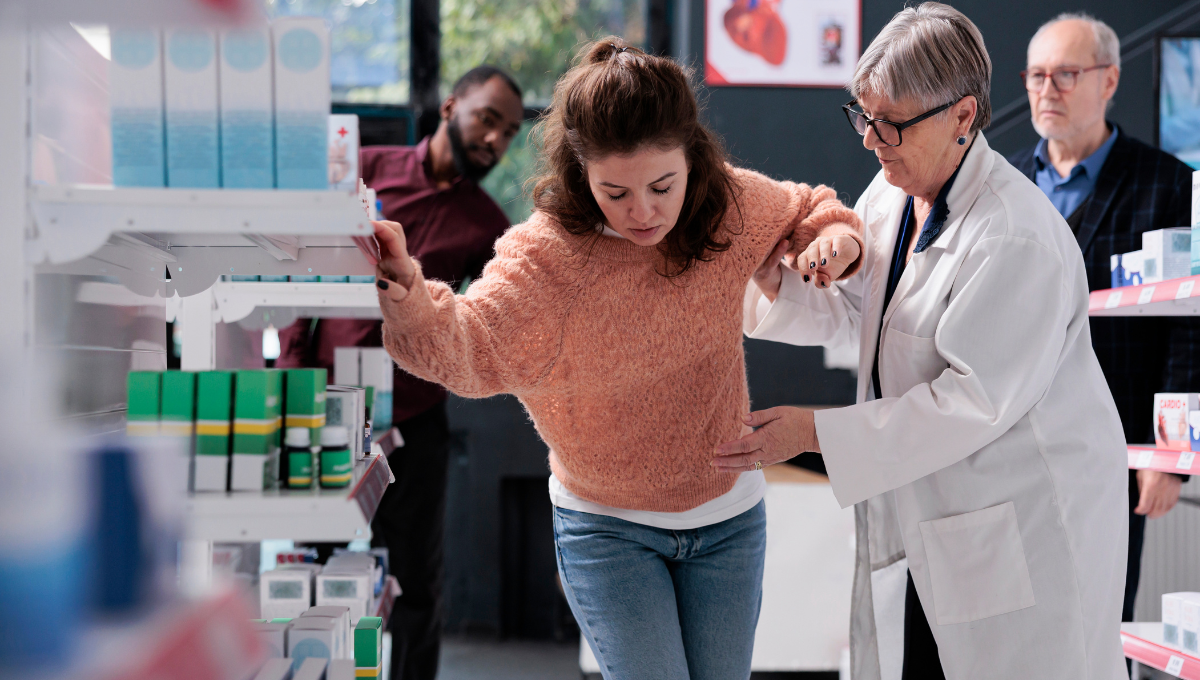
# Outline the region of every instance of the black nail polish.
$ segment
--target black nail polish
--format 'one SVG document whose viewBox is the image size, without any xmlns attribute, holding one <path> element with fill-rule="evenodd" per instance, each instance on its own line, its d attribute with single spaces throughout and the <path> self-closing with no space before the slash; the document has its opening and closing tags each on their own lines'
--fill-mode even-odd
<svg viewBox="0 0 1200 680">
<path fill-rule="evenodd" d="M 820 263 L 823 267 L 824 266 L 828 263 L 827 262 L 826 258 L 822 258 Z"/>
<path fill-rule="evenodd" d="M 806 283 L 810 281 L 810 276 L 806 274 L 806 275 L 803 276 L 804 283 L 805 281 Z"/>
<path fill-rule="evenodd" d="M 809 264 L 810 269 L 817 267 L 815 262 L 810 262 L 810 266 Z"/>
<path fill-rule="evenodd" d="M 832 251 L 832 252 L 831 256 L 836 258 L 837 256 L 837 251 Z"/>
<path fill-rule="evenodd" d="M 822 287 L 827 288 L 828 288 L 828 283 L 824 282 L 822 282 L 821 285 Z"/>
<path fill-rule="evenodd" d="M 385 280 L 380 279 L 376 281 L 377 286 L 382 290 L 388 290 L 389 282 Z"/>
</svg>

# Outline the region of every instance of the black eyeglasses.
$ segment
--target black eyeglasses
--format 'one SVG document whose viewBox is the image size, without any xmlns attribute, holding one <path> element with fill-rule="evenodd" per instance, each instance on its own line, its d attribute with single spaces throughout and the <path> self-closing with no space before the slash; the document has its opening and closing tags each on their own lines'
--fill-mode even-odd
<svg viewBox="0 0 1200 680">
<path fill-rule="evenodd" d="M 1107 68 L 1113 64 L 1098 64 L 1091 67 L 1073 67 L 1056 69 L 1048 72 L 1035 69 L 1023 71 L 1020 74 L 1027 90 L 1034 93 L 1039 92 L 1043 89 L 1046 80 L 1050 79 L 1055 89 L 1061 93 L 1067 93 L 1074 90 L 1082 74 L 1095 70 Z"/>
<path fill-rule="evenodd" d="M 842 107 L 851 125 L 859 135 L 864 136 L 868 129 L 872 129 L 880 140 L 887 146 L 896 147 L 901 146 L 903 130 L 946 110 L 957 102 L 957 100 L 931 110 L 902 123 L 897 123 L 881 119 L 871 118 L 861 111 L 857 111 L 852 108 L 858 104 L 857 100 L 853 100 Z"/>
</svg>

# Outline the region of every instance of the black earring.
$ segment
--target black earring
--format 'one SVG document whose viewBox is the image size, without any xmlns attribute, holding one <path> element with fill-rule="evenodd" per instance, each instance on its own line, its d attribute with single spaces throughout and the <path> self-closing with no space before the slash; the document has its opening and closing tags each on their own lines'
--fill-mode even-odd
<svg viewBox="0 0 1200 680">
<path fill-rule="evenodd" d="M 966 144 L 967 138 L 964 136 L 960 136 L 957 140 L 958 145 L 962 146 Z"/>
</svg>

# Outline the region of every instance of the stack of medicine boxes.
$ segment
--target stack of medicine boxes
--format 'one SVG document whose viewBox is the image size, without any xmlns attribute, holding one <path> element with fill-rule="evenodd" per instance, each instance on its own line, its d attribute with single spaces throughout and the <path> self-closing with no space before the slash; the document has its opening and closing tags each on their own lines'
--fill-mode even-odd
<svg viewBox="0 0 1200 680">
<path fill-rule="evenodd" d="M 345 668 L 349 677 L 379 678 L 382 673 L 382 644 L 383 618 L 364 616 L 351 628 L 346 623 L 344 608 L 330 607 L 313 607 L 294 617 L 255 620 L 255 628 L 271 658 L 284 658 L 289 660 L 289 670 L 294 674 L 305 664 L 318 660 L 328 663 L 331 670 L 337 665 Z"/>
<path fill-rule="evenodd" d="M 266 29 L 245 28 L 220 32 L 191 26 L 161 30 L 113 26 L 109 78 L 114 183 L 118 186 L 240 188 L 325 189 L 329 187 L 327 141 L 330 104 L 330 33 L 323 19 L 312 17 L 279 17 Z"/>
<path fill-rule="evenodd" d="M 384 348 L 356 347 L 339 347 L 335 349 L 334 364 L 334 372 L 335 382 L 340 385 L 352 385 L 367 388 L 369 393 L 368 402 L 372 430 L 377 437 L 392 427 L 393 376 L 394 364 Z"/>
<path fill-rule="evenodd" d="M 287 371 L 265 370 L 182 372 L 132 371 L 127 376 L 127 434 L 131 436 L 166 436 L 187 439 L 187 449 L 192 456 L 192 488 L 197 491 L 257 491 L 274 488 L 279 484 L 279 461 L 285 412 L 289 426 L 310 428 L 313 442 L 318 442 L 325 422 L 326 374 L 325 369 L 291 369 Z"/>
<path fill-rule="evenodd" d="M 1200 593 L 1192 592 L 1165 593 L 1162 598 L 1163 634 L 1164 641 L 1168 644 L 1195 654 L 1200 654 Z"/>
</svg>

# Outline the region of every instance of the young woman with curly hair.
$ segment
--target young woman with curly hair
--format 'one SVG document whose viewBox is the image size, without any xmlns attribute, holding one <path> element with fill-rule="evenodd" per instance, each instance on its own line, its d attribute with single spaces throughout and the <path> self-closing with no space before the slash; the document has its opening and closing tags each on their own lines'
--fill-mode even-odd
<svg viewBox="0 0 1200 680">
<path fill-rule="evenodd" d="M 550 486 L 560 578 L 573 612 L 607 678 L 747 678 L 760 602 L 765 540 L 763 472 L 723 473 L 713 468 L 714 447 L 744 432 L 749 403 L 741 336 L 742 300 L 754 272 L 766 259 L 807 251 L 813 283 L 822 287 L 857 270 L 862 245 L 860 219 L 826 187 L 780 182 L 727 164 L 719 139 L 702 124 L 688 72 L 670 59 L 647 54 L 614 37 L 586 45 L 575 65 L 557 84 L 552 105 L 538 125 L 543 168 L 533 190 L 536 211 L 526 223 L 511 228 L 496 244 L 496 256 L 464 295 L 457 296 L 443 283 L 424 280 L 419 264 L 408 256 L 400 224 L 375 223 L 381 256 L 376 266 L 386 348 L 403 369 L 469 398 L 511 393 L 520 399 L 549 448 Z"/>
</svg>

